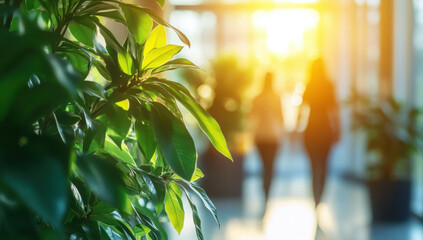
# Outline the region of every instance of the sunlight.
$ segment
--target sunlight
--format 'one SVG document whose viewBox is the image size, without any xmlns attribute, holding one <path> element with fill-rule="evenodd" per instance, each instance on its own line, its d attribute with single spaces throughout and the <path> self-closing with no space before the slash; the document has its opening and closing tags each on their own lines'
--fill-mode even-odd
<svg viewBox="0 0 423 240">
<path fill-rule="evenodd" d="M 253 23 L 256 28 L 266 29 L 267 38 L 266 42 L 268 50 L 283 57 L 286 57 L 291 55 L 300 53 L 305 50 L 307 33 L 312 30 L 315 30 L 319 21 L 319 16 L 317 12 L 313 10 L 299 9 L 292 9 L 288 10 L 273 10 L 269 12 L 262 10 L 258 10 L 253 13 Z"/>
<path fill-rule="evenodd" d="M 309 200 L 291 199 L 290 200 L 276 201 L 271 204 L 268 213 L 265 217 L 265 239 L 268 240 L 286 239 L 299 240 L 310 240 L 314 238 L 316 226 L 316 217 L 313 202 Z"/>
</svg>

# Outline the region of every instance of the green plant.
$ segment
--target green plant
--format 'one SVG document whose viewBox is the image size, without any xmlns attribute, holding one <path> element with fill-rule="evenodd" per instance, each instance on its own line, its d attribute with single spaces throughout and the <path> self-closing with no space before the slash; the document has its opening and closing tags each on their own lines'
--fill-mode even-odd
<svg viewBox="0 0 423 240">
<path fill-rule="evenodd" d="M 186 36 L 163 20 L 151 9 L 117 0 L 0 0 L 0 127 L 1 131 L 0 146 L 0 234 L 3 239 L 167 239 L 160 216 L 166 216 L 179 233 L 184 224 L 183 194 L 190 204 L 198 238 L 202 239 L 201 222 L 192 195 L 196 193 L 217 220 L 216 209 L 203 190 L 195 185 L 195 181 L 204 176 L 196 166 L 197 156 L 193 140 L 186 128 L 177 102 L 184 106 L 196 119 L 217 150 L 231 159 L 225 140 L 218 124 L 193 98 L 188 90 L 178 83 L 161 78 L 161 73 L 175 68 L 196 67 L 186 59 L 172 59 L 183 47 L 175 45 L 167 45 L 165 27 L 173 29 L 185 44 L 190 44 Z M 128 33 L 124 43 L 119 43 L 105 21 L 117 21 Z M 155 0 L 163 6 L 165 0 Z M 154 22 L 158 25 L 153 29 Z"/>
<path fill-rule="evenodd" d="M 354 108 L 352 118 L 352 129 L 355 131 L 361 131 L 365 133 L 366 139 L 366 150 L 368 154 L 368 170 L 370 175 L 370 179 L 383 179 L 387 180 L 404 179 L 409 179 L 411 175 L 411 164 L 413 155 L 418 149 L 419 139 L 421 136 L 421 132 L 417 124 L 418 117 L 420 113 L 418 109 L 414 108 L 409 109 L 404 106 L 391 97 L 376 101 L 364 96 L 356 95 L 350 101 Z"/>
<path fill-rule="evenodd" d="M 253 75 L 252 68 L 242 66 L 236 56 L 230 55 L 222 55 L 211 61 L 210 65 L 212 77 L 211 79 L 206 72 L 204 73 L 190 69 L 183 69 L 182 78 L 195 90 L 201 93 L 201 88 L 207 85 L 213 89 L 212 100 L 202 98 L 201 94 L 197 94 L 197 99 L 201 102 L 209 102 L 208 111 L 219 123 L 230 147 L 233 147 L 235 134 L 245 130 L 246 126 L 246 115 L 247 111 L 246 107 L 247 93 L 253 82 Z"/>
</svg>

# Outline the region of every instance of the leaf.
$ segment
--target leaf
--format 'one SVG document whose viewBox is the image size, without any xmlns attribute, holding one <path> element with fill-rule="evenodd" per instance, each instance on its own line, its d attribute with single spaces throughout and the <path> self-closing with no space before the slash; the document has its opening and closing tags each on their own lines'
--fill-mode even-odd
<svg viewBox="0 0 423 240">
<path fill-rule="evenodd" d="M 106 42 L 107 48 L 109 51 L 109 47 L 110 47 L 115 50 L 115 51 L 120 52 L 124 51 L 122 47 L 113 34 L 109 29 L 102 24 L 100 22 L 97 18 L 92 18 L 93 22 L 98 26 L 101 34 Z M 95 47 L 100 48 L 102 47 L 100 44 L 96 44 L 99 45 Z"/>
<path fill-rule="evenodd" d="M 163 227 L 161 222 L 159 221 L 159 217 L 153 213 L 155 212 L 153 211 L 152 211 L 146 207 L 140 204 L 140 201 L 132 201 L 134 202 L 134 206 L 139 212 L 141 216 L 141 214 L 144 216 L 148 219 L 148 223 L 146 220 L 147 225 L 149 226 L 151 230 L 155 230 L 150 233 L 151 234 L 155 232 L 158 232 L 159 236 L 160 237 L 155 239 L 164 240 L 168 240 L 166 232 Z"/>
<path fill-rule="evenodd" d="M 82 20 L 76 20 L 72 21 L 69 25 L 69 29 L 73 36 L 80 42 L 86 45 L 86 46 L 93 47 L 94 45 L 94 41 L 96 33 L 96 28 L 95 24 L 90 21 L 84 19 Z"/>
<path fill-rule="evenodd" d="M 77 165 L 81 173 L 83 178 L 92 191 L 98 195 L 101 199 L 107 202 L 120 209 L 125 209 L 127 204 L 126 197 L 124 189 L 124 184 L 122 178 L 121 173 L 114 165 L 109 159 L 100 158 L 100 157 L 92 155 L 83 155 L 78 157 Z"/>
<path fill-rule="evenodd" d="M 163 181 L 155 179 L 152 179 L 152 182 L 156 191 L 156 195 L 157 199 L 154 205 L 156 210 L 156 212 L 159 216 L 161 212 L 162 212 L 164 204 L 165 197 L 166 191 L 166 187 Z"/>
<path fill-rule="evenodd" d="M 133 6 L 140 10 L 148 14 L 153 20 L 159 24 L 173 29 L 177 34 L 180 40 L 184 43 L 189 47 L 190 47 L 190 42 L 188 38 L 179 30 L 171 25 L 165 21 L 151 9 L 147 8 L 137 7 L 139 6 Z"/>
<path fill-rule="evenodd" d="M 202 235 L 201 220 L 199 216 L 197 208 L 193 202 L 191 197 L 189 193 L 185 188 L 184 191 L 187 197 L 189 203 L 192 210 L 193 220 L 195 227 L 196 232 L 198 240 L 203 240 L 204 238 L 203 233 Z"/>
<path fill-rule="evenodd" d="M 105 114 L 101 115 L 98 119 L 102 122 L 104 126 L 107 126 L 107 133 L 112 140 L 118 145 L 121 145 L 122 140 L 126 138 L 130 129 L 132 123 L 127 111 L 110 102 L 104 108 Z"/>
<path fill-rule="evenodd" d="M 135 123 L 135 131 L 139 148 L 146 159 L 147 161 L 151 161 L 153 157 L 157 147 L 157 143 L 154 134 L 154 132 L 152 124 L 145 121 L 141 121 L 137 119 Z"/>
<path fill-rule="evenodd" d="M 21 147 L 16 143 L 1 141 L 0 150 L 0 181 L 2 184 L 2 189 L 11 189 L 21 201 L 33 212 L 42 218 L 46 223 L 50 224 L 56 228 L 61 229 L 68 207 L 68 190 L 67 175 L 69 163 L 70 150 L 59 140 L 40 136 L 26 136 L 21 139 Z"/>
<path fill-rule="evenodd" d="M 124 18 L 119 11 L 113 10 L 115 11 L 99 12 L 95 13 L 95 15 L 104 17 L 112 19 L 118 22 L 126 25 L 125 19 Z"/>
<path fill-rule="evenodd" d="M 186 59 L 182 58 L 178 58 L 180 59 L 171 60 L 159 67 L 154 69 L 152 72 L 154 74 L 166 71 L 168 71 L 183 68 L 200 69 L 199 67 L 190 61 Z"/>
<path fill-rule="evenodd" d="M 53 111 L 53 116 L 56 124 L 57 130 L 60 136 L 61 140 L 65 143 L 66 143 L 66 139 L 64 135 L 64 133 L 60 125 L 54 112 Z"/>
<path fill-rule="evenodd" d="M 141 11 L 137 8 L 130 7 L 125 5 L 121 5 L 122 10 L 124 14 L 127 24 L 128 29 L 138 44 L 141 45 L 144 43 L 148 36 L 152 28 L 153 22 L 149 15 L 142 11 Z"/>
<path fill-rule="evenodd" d="M 216 208 L 212 202 L 209 198 L 206 193 L 202 188 L 195 185 L 196 184 L 188 183 L 187 181 L 187 185 L 199 196 L 202 201 L 204 205 L 209 211 L 212 215 L 217 223 L 218 223 L 220 229 L 220 221 L 219 221 Z"/>
<path fill-rule="evenodd" d="M 204 177 L 204 175 L 202 171 L 198 168 L 197 167 L 190 181 L 191 182 L 193 182 Z"/>
<path fill-rule="evenodd" d="M 99 84 L 97 82 L 91 81 L 83 81 L 82 84 L 82 88 L 83 92 L 91 96 L 94 96 L 104 100 L 106 99 L 106 92 L 104 88 Z"/>
<path fill-rule="evenodd" d="M 91 15 L 92 14 L 96 14 L 100 12 L 108 11 L 113 10 L 117 8 L 115 5 L 108 4 L 101 1 L 88 1 L 87 5 L 83 10 L 83 12 Z"/>
<path fill-rule="evenodd" d="M 114 103 L 121 108 L 126 111 L 130 110 L 129 109 L 130 104 L 128 99 L 125 99 L 125 100 Z"/>
<path fill-rule="evenodd" d="M 155 78 L 152 78 L 143 82 L 145 84 L 158 84 L 166 89 L 194 116 L 198 123 L 200 127 L 208 137 L 217 150 L 221 153 L 228 158 L 233 161 L 230 153 L 227 146 L 226 141 L 218 123 L 210 114 L 201 107 L 191 95 L 187 89 L 180 84 L 168 80 Z"/>
<path fill-rule="evenodd" d="M 84 203 L 82 199 L 81 195 L 76 187 L 72 182 L 71 185 L 71 190 L 74 202 L 75 202 L 75 207 L 77 207 L 78 211 L 84 214 L 85 214 L 84 205 Z"/>
<path fill-rule="evenodd" d="M 152 120 L 154 132 L 159 147 L 166 161 L 175 173 L 187 180 L 190 180 L 195 169 L 197 159 L 195 146 L 193 140 L 183 122 L 177 118 L 165 107 L 159 103 L 153 102 L 151 106 L 152 108 Z"/>
<path fill-rule="evenodd" d="M 174 45 L 167 45 L 165 46 L 151 50 L 144 58 L 142 64 L 142 69 L 156 68 L 162 65 L 168 61 L 176 54 L 180 52 L 182 48 L 182 46 Z"/>
<path fill-rule="evenodd" d="M 127 52 L 118 52 L 118 60 L 119 66 L 122 71 L 123 72 L 128 75 L 132 75 L 134 71 L 134 67 L 133 62 L 131 55 Z"/>
<path fill-rule="evenodd" d="M 121 160 L 122 161 L 133 165 L 136 166 L 136 164 L 134 160 L 127 149 L 127 148 L 124 142 L 121 143 L 121 145 L 122 149 L 118 147 L 112 139 L 106 134 L 106 136 L 104 146 L 104 150 L 113 156 Z"/>
<path fill-rule="evenodd" d="M 157 27 L 153 29 L 146 41 L 145 45 L 144 46 L 144 50 L 143 54 L 144 56 L 150 52 L 151 50 L 165 46 L 166 44 L 167 39 L 165 29 L 162 25 L 158 25 Z"/>
<path fill-rule="evenodd" d="M 167 187 L 167 189 L 165 197 L 165 210 L 168 216 L 171 223 L 177 232 L 180 234 L 184 224 L 184 216 L 185 218 L 183 206 L 181 198 L 182 194 L 181 190 L 177 184 L 171 181 Z"/>
<path fill-rule="evenodd" d="M 104 147 L 105 138 L 106 132 L 106 128 L 103 124 L 96 120 L 95 120 L 91 122 L 92 126 L 92 127 L 86 130 L 85 133 L 85 137 L 83 141 L 83 152 L 86 153 L 90 153 L 98 151 L 99 149 Z"/>
</svg>

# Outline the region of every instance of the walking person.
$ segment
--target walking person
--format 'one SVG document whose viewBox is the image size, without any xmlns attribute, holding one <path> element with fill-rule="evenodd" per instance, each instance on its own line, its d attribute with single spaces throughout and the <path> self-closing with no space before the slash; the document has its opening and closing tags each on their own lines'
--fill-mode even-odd
<svg viewBox="0 0 423 240">
<path fill-rule="evenodd" d="M 279 146 L 280 136 L 282 132 L 283 121 L 280 97 L 274 90 L 274 82 L 272 73 L 267 73 L 265 79 L 261 93 L 253 100 L 252 107 L 250 114 L 253 130 L 255 143 L 262 160 L 263 166 L 263 184 L 265 196 L 265 204 L 269 198 L 270 187 L 273 176 L 273 168 L 277 151 Z"/>
<path fill-rule="evenodd" d="M 335 98 L 334 87 L 328 78 L 324 67 L 324 63 L 322 59 L 318 59 L 312 62 L 309 83 L 303 95 L 303 101 L 304 105 L 308 105 L 310 110 L 307 127 L 304 133 L 304 144 L 310 160 L 312 179 L 312 184 L 315 206 L 317 207 L 321 200 L 325 185 L 328 165 L 328 158 L 333 144 L 339 140 L 340 132 L 339 108 Z"/>
</svg>

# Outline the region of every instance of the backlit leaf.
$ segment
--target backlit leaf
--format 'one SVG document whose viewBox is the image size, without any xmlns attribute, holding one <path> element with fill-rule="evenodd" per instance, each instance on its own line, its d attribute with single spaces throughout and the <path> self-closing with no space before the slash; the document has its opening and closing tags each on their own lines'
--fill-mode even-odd
<svg viewBox="0 0 423 240">
<path fill-rule="evenodd" d="M 125 146 L 127 146 L 122 142 L 121 148 L 122 146 L 122 149 L 118 147 L 112 139 L 106 134 L 106 136 L 104 146 L 105 151 L 112 155 L 113 156 L 125 162 L 133 165 L 136 166 L 136 164 L 134 160 L 129 152 Z"/>
<path fill-rule="evenodd" d="M 165 198 L 165 210 L 168 216 L 170 221 L 177 232 L 180 233 L 184 225 L 184 221 L 185 215 L 182 200 L 181 201 L 182 194 L 181 190 L 177 184 L 171 181 L 167 187 Z"/>
<path fill-rule="evenodd" d="M 87 20 L 76 20 L 72 22 L 71 22 L 69 26 L 69 29 L 72 34 L 77 40 L 86 45 L 92 47 L 94 46 L 94 41 L 96 33 L 96 28 L 95 24 Z"/>
<path fill-rule="evenodd" d="M 129 102 L 129 100 L 125 99 L 125 100 L 117 102 L 115 104 L 124 110 L 127 111 L 129 110 L 129 105 L 130 107 Z"/>
<path fill-rule="evenodd" d="M 145 45 L 144 46 L 144 53 L 143 51 L 144 56 L 149 53 L 153 49 L 162 47 L 166 45 L 166 34 L 165 29 L 162 25 L 158 25 L 157 27 L 153 29 L 146 41 Z"/>
<path fill-rule="evenodd" d="M 143 44 L 149 35 L 152 28 L 153 22 L 149 15 L 144 12 L 139 10 L 139 9 L 124 5 L 120 5 L 124 13 L 125 18 L 127 22 L 127 26 L 129 31 L 132 35 L 138 44 Z"/>
<path fill-rule="evenodd" d="M 118 52 L 118 60 L 119 66 L 122 71 L 123 72 L 128 75 L 132 75 L 134 71 L 134 67 L 133 62 L 131 55 L 127 52 Z"/>
<path fill-rule="evenodd" d="M 175 55 L 180 52 L 183 47 L 182 46 L 174 45 L 168 45 L 152 50 L 144 57 L 142 65 L 142 69 L 156 68 L 164 64 L 171 59 Z"/>
<path fill-rule="evenodd" d="M 159 84 L 165 88 L 194 116 L 198 123 L 200 127 L 206 134 L 216 149 L 231 160 L 232 158 L 227 146 L 226 141 L 218 123 L 207 111 L 203 109 L 201 105 L 192 97 L 190 93 L 185 87 L 178 83 L 177 83 L 164 79 L 153 78 L 142 83 L 147 84 Z"/>
</svg>

